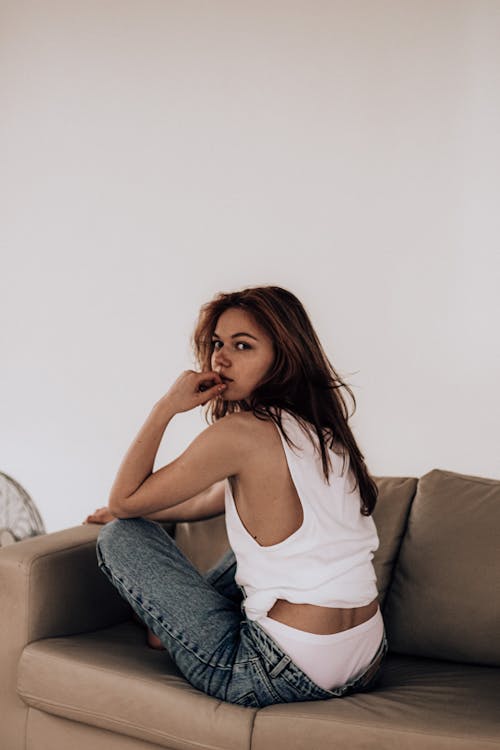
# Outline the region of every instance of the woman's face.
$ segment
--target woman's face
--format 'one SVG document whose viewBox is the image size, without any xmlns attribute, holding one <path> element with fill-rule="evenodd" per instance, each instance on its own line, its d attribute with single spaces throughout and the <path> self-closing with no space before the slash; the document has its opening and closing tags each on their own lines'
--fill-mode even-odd
<svg viewBox="0 0 500 750">
<path fill-rule="evenodd" d="M 211 367 L 223 377 L 231 378 L 220 397 L 225 400 L 233 401 L 247 399 L 259 384 L 266 374 L 274 361 L 274 351 L 272 341 L 265 331 L 258 326 L 250 314 L 239 308 L 230 308 L 222 313 L 218 319 L 212 341 Z"/>
</svg>

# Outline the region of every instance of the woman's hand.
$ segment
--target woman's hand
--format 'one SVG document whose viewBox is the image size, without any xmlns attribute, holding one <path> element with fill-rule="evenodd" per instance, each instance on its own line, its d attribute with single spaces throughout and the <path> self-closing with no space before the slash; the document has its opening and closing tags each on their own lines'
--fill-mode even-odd
<svg viewBox="0 0 500 750">
<path fill-rule="evenodd" d="M 117 518 L 110 512 L 108 507 L 106 506 L 98 509 L 92 514 L 87 517 L 83 523 L 84 524 L 90 523 L 105 524 Z"/>
<path fill-rule="evenodd" d="M 217 372 L 209 370 L 200 373 L 193 370 L 185 370 L 177 379 L 166 394 L 161 398 L 159 403 L 162 402 L 168 403 L 169 407 L 176 413 L 179 413 L 191 410 L 197 406 L 204 405 L 211 399 L 217 397 L 225 390 L 226 386 Z"/>
</svg>

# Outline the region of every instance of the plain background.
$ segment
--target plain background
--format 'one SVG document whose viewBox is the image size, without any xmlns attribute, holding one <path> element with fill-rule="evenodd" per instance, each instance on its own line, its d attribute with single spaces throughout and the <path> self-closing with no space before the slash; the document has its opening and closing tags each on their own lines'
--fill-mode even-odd
<svg viewBox="0 0 500 750">
<path fill-rule="evenodd" d="M 105 504 L 120 462 L 150 410 L 183 370 L 195 366 L 188 344 L 200 306 L 217 293 L 260 284 L 286 287 L 301 299 L 334 366 L 353 388 L 358 406 L 350 423 L 371 472 L 377 476 L 417 476 L 436 468 L 500 479 L 499 386 L 500 4 L 495 0 L 350 0 L 326 2 L 139 0 L 3 0 L 0 7 L 1 161 L 1 422 L 0 469 L 23 485 L 38 506 L 48 532 L 80 524 L 88 513 Z M 174 459 L 206 425 L 201 410 L 177 415 L 167 429 L 154 468 Z"/>
</svg>

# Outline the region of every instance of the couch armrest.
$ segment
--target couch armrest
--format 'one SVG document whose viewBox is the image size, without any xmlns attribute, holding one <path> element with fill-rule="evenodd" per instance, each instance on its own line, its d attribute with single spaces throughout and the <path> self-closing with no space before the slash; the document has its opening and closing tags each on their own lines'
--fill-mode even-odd
<svg viewBox="0 0 500 750">
<path fill-rule="evenodd" d="M 0 618 L 0 654 L 7 640 L 12 645 L 14 641 L 23 646 L 33 641 L 48 637 L 71 635 L 107 627 L 129 619 L 132 614 L 132 609 L 98 568 L 96 553 L 96 540 L 102 526 L 95 524 L 82 525 L 30 538 L 0 549 L 0 586 L 2 610 L 10 616 Z M 162 523 L 163 527 L 173 535 L 175 524 Z"/>
<path fill-rule="evenodd" d="M 69 635 L 101 629 L 126 620 L 132 616 L 132 609 L 98 568 L 96 553 L 96 539 L 102 526 L 94 524 L 82 525 L 27 539 L 0 549 L 0 601 L 1 605 L 0 628 L 0 715 L 8 718 L 0 728 L 0 747 L 24 748 L 24 721 L 27 708 L 16 692 L 17 666 L 24 647 L 31 642 L 44 638 Z M 161 524 L 169 533 L 174 534 L 175 524 Z"/>
<path fill-rule="evenodd" d="M 97 536 L 102 526 L 88 524 L 30 538 L 9 546 L 0 550 L 0 587 L 3 612 L 9 612 L 9 618 L 2 618 L 0 626 L 0 654 L 8 641 L 12 647 L 14 640 L 20 647 L 46 637 L 66 635 L 105 627 L 129 617 L 128 605 L 117 593 L 98 568 L 95 548 Z"/>
</svg>

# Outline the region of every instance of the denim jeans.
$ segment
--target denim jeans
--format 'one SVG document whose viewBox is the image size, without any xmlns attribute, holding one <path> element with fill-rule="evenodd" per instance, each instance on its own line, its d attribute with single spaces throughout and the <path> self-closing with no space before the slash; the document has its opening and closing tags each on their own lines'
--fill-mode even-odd
<svg viewBox="0 0 500 750">
<path fill-rule="evenodd" d="M 236 561 L 231 547 L 207 573 L 201 574 L 180 550 L 175 541 L 159 523 L 141 518 L 116 519 L 101 528 L 96 545 L 98 566 L 139 617 L 161 641 L 179 670 L 192 686 L 220 700 L 245 706 L 262 707 L 276 703 L 330 699 L 373 689 L 378 680 L 388 647 L 385 630 L 380 646 L 367 668 L 354 679 L 332 690 L 322 688 L 303 672 L 258 623 L 247 618 L 243 606 L 243 591 L 234 580 Z"/>
</svg>

